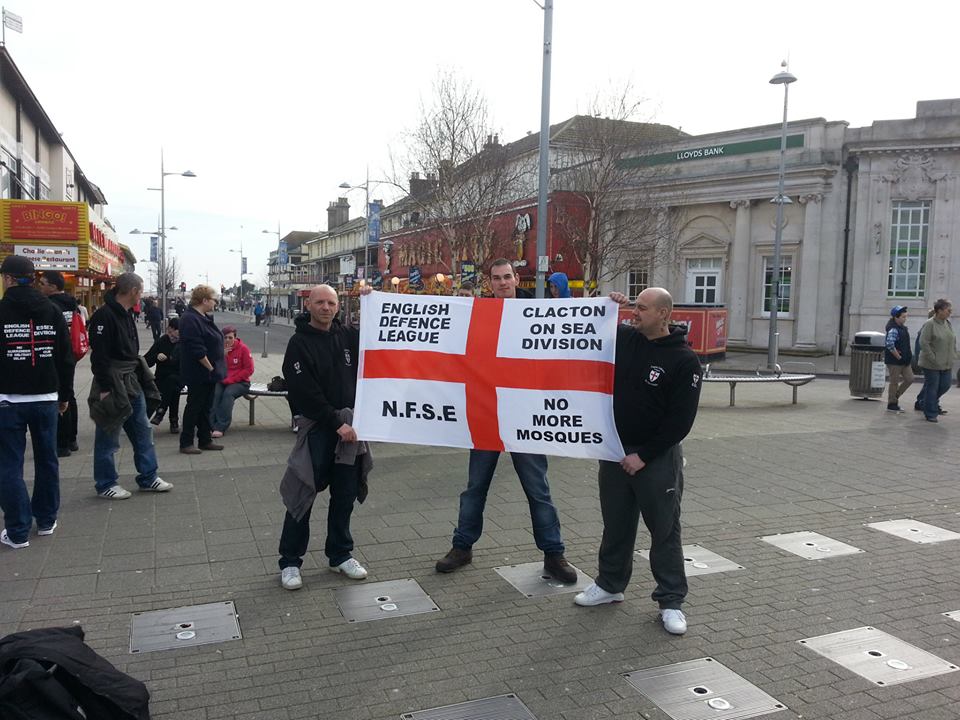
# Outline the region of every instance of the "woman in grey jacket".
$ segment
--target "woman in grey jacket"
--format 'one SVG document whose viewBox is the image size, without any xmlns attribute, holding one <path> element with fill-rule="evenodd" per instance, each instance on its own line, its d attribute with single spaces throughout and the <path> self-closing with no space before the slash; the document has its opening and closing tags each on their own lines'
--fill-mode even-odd
<svg viewBox="0 0 960 720">
<path fill-rule="evenodd" d="M 924 412 L 925 419 L 929 422 L 938 422 L 938 416 L 946 413 L 939 407 L 939 399 L 950 388 L 952 368 L 956 357 L 956 336 L 949 321 L 953 306 L 948 300 L 941 298 L 934 303 L 934 315 L 924 325 L 920 332 L 919 341 L 920 347 L 919 366 L 924 370 L 924 384 L 915 408 Z"/>
</svg>

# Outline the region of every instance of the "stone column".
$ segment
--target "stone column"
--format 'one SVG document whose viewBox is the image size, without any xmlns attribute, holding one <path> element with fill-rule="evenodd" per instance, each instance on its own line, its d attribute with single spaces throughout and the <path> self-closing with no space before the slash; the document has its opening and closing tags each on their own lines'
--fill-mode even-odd
<svg viewBox="0 0 960 720">
<path fill-rule="evenodd" d="M 750 264 L 751 210 L 751 200 L 736 200 L 730 202 L 730 207 L 736 209 L 736 218 L 734 240 L 729 260 L 728 324 L 728 346 L 744 346 L 747 342 L 747 316 L 749 293 L 748 273 Z"/>
<path fill-rule="evenodd" d="M 799 284 L 794 280 L 791 308 L 796 324 L 796 339 L 794 347 L 799 350 L 811 350 L 816 348 L 817 300 L 818 296 L 821 231 L 821 208 L 822 194 L 808 194 L 800 197 L 799 202 L 805 206 L 803 237 L 800 249 Z M 797 258 L 793 258 L 793 267 L 798 267 Z"/>
</svg>

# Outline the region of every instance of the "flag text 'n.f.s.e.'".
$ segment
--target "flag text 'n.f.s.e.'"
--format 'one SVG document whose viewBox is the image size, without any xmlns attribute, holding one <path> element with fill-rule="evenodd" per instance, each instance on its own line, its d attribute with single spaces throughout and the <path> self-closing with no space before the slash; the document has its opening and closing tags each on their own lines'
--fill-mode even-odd
<svg viewBox="0 0 960 720">
<path fill-rule="evenodd" d="M 607 298 L 550 300 L 494 299 L 404 295 L 376 292 L 361 297 L 360 358 L 354 424 L 359 438 L 366 440 L 522 452 L 619 461 L 625 456 L 614 425 L 612 402 L 617 315 L 617 304 Z"/>
</svg>

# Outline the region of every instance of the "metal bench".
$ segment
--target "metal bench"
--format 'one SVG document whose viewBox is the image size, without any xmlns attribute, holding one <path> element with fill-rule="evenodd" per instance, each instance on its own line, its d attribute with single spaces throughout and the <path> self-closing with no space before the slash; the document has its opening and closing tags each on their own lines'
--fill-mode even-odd
<svg viewBox="0 0 960 720">
<path fill-rule="evenodd" d="M 267 389 L 267 383 L 251 383 L 249 390 L 242 396 L 248 401 L 249 409 L 249 425 L 255 425 L 255 402 L 258 397 L 281 397 L 286 398 L 288 394 L 286 390 L 278 391 L 274 391 Z M 181 389 L 181 395 L 187 395 L 187 388 Z"/>
<path fill-rule="evenodd" d="M 778 363 L 773 371 L 762 373 L 758 367 L 754 375 L 718 375 L 712 374 L 709 363 L 704 369 L 703 383 L 728 383 L 730 387 L 730 396 L 729 407 L 735 407 L 736 387 L 738 383 L 772 383 L 781 382 L 792 387 L 792 404 L 798 404 L 798 388 L 816 379 L 814 372 L 786 371 Z M 811 363 L 798 362 L 789 364 L 796 366 L 804 366 L 812 371 L 816 367 Z"/>
</svg>

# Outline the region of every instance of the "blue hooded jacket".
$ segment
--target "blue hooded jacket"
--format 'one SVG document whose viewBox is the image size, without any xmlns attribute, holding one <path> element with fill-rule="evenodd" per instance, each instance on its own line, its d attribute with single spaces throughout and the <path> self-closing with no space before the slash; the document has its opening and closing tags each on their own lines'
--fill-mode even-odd
<svg viewBox="0 0 960 720">
<path fill-rule="evenodd" d="M 571 298 L 572 296 L 569 289 L 567 276 L 564 273 L 556 272 L 548 277 L 548 283 L 552 284 L 557 287 L 559 292 L 558 297 L 561 298 Z"/>
</svg>

